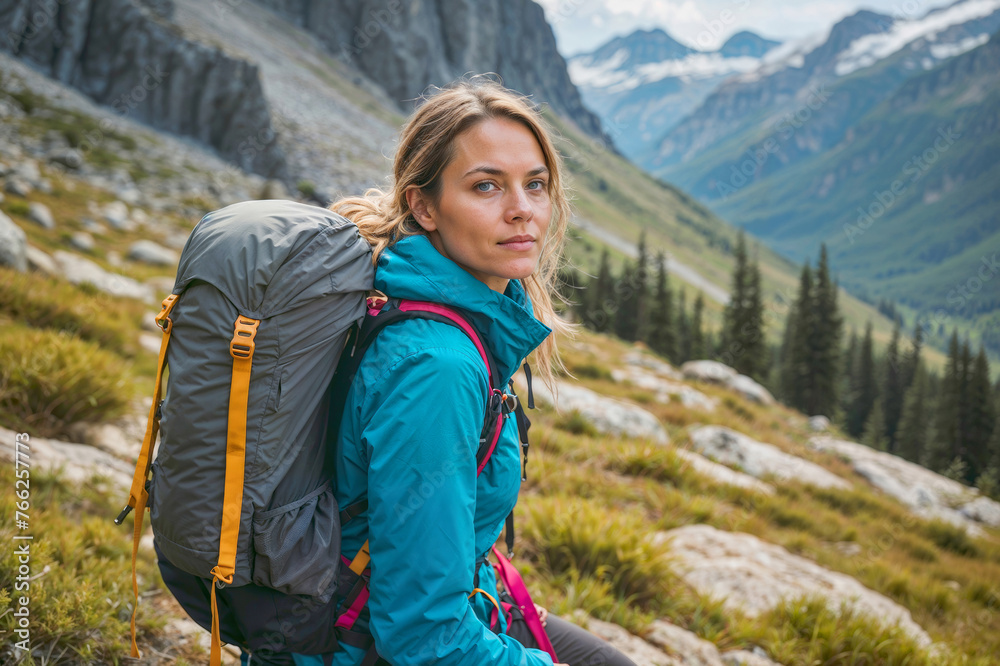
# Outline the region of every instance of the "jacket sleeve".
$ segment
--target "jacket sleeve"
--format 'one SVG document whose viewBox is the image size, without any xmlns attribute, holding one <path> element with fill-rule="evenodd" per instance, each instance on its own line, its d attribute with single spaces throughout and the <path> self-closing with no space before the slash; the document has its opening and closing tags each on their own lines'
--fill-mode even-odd
<svg viewBox="0 0 1000 666">
<path fill-rule="evenodd" d="M 494 634 L 475 614 L 467 596 L 471 592 L 475 562 L 474 515 L 477 487 L 475 455 L 485 407 L 487 376 L 481 359 L 459 348 L 438 347 L 425 349 L 396 361 L 370 389 L 362 409 L 362 444 L 368 456 L 368 511 L 371 569 L 369 609 L 371 629 L 379 655 L 395 665 L 481 666 L 486 665 L 551 666 L 552 660 L 545 652 L 527 648 L 508 636 Z"/>
</svg>

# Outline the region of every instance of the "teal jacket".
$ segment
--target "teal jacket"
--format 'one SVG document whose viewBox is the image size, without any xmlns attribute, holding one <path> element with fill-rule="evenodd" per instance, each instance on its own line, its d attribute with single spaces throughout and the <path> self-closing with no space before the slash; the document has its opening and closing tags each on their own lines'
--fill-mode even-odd
<svg viewBox="0 0 1000 666">
<path fill-rule="evenodd" d="M 368 511 L 343 525 L 342 552 L 350 560 L 367 538 L 371 542 L 370 627 L 379 654 L 395 666 L 421 665 L 462 666 L 502 665 L 551 666 L 553 660 L 543 651 L 526 648 L 510 637 L 493 633 L 488 627 L 492 604 L 481 593 L 470 598 L 477 566 L 501 534 L 505 518 L 516 503 L 520 482 L 520 452 L 515 419 L 509 415 L 494 453 L 482 473 L 476 477 L 476 453 L 489 387 L 486 366 L 472 342 L 461 330 L 441 322 L 413 319 L 394 324 L 383 330 L 366 353 L 348 395 L 338 444 L 336 494 L 341 508 L 367 498 Z M 530 352 L 544 340 L 551 330 L 533 316 L 526 294 L 518 280 L 511 280 L 504 295 L 493 291 L 436 250 L 424 235 L 404 238 L 382 254 L 376 267 L 375 287 L 391 297 L 430 301 L 463 308 L 491 350 L 505 384 Z M 338 666 L 360 664 L 364 651 L 341 645 L 332 662 Z M 478 586 L 494 595 L 496 588 L 494 572 L 488 562 L 479 567 Z M 320 658 L 295 656 L 297 664 L 320 664 Z"/>
</svg>

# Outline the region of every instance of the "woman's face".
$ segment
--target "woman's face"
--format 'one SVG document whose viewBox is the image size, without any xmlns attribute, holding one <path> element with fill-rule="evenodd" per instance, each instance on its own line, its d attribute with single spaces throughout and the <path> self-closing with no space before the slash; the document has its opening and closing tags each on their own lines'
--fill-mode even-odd
<svg viewBox="0 0 1000 666">
<path fill-rule="evenodd" d="M 503 292 L 509 280 L 528 277 L 536 270 L 551 216 L 551 204 L 548 192 L 549 174 L 541 149 L 533 133 L 521 123 L 507 119 L 486 119 L 458 135 L 454 143 L 454 157 L 441 173 L 441 185 L 437 201 L 432 201 L 420 190 L 412 189 L 407 192 L 407 199 L 414 216 L 437 250 L 495 291 Z"/>
</svg>

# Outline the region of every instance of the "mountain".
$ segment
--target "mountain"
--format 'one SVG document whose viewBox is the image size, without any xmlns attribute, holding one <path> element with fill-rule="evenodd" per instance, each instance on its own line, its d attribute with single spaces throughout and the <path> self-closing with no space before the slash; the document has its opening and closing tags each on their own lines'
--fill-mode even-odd
<svg viewBox="0 0 1000 666">
<path fill-rule="evenodd" d="M 716 51 L 699 51 L 679 43 L 661 29 L 646 31 L 640 30 L 623 37 L 614 38 L 591 53 L 577 55 L 570 59 L 569 70 L 587 105 L 599 115 L 605 128 L 623 154 L 634 159 L 646 151 L 649 145 L 695 108 L 727 77 L 735 73 L 750 71 L 759 65 L 762 57 L 779 43 L 748 32 L 736 33 Z"/>
<path fill-rule="evenodd" d="M 575 123 L 586 133 L 605 141 L 598 118 L 585 107 L 568 74 L 565 61 L 556 48 L 555 37 L 541 7 L 531 0 L 307 0 L 295 3 L 284 0 L 258 0 L 284 18 L 314 34 L 329 51 L 376 82 L 405 110 L 408 102 L 420 97 L 431 86 L 442 86 L 470 72 L 497 72 L 508 86 L 535 97 Z"/>
<path fill-rule="evenodd" d="M 981 294 L 973 300 L 960 295 L 963 283 L 973 277 L 972 255 L 996 245 L 996 201 L 989 185 L 998 152 L 990 153 L 997 100 L 986 92 L 992 83 L 988 64 L 996 51 L 985 42 L 1000 28 L 1000 0 L 965 0 L 916 18 L 896 18 L 864 11 L 844 19 L 824 34 L 773 49 L 759 68 L 726 81 L 639 160 L 653 174 L 680 185 L 729 221 L 748 230 L 796 262 L 815 254 L 821 241 L 830 245 L 832 265 L 844 287 L 869 300 L 888 298 L 902 302 L 910 322 L 919 314 L 941 336 L 931 341 L 938 345 L 952 325 L 969 326 L 974 340 L 988 343 L 992 353 L 1000 353 L 1000 335 L 995 333 L 996 301 Z M 858 207 L 878 213 L 877 196 L 901 177 L 907 190 L 863 237 L 844 229 L 859 219 Z M 933 166 L 911 181 L 905 171 L 950 127 L 963 136 Z"/>
</svg>

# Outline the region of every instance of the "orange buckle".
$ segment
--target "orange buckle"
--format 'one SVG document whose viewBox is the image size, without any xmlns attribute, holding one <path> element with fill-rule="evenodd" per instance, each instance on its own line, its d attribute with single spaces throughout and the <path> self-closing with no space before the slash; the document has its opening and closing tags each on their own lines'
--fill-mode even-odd
<svg viewBox="0 0 1000 666">
<path fill-rule="evenodd" d="M 373 295 L 366 297 L 366 306 L 370 309 L 379 309 L 390 299 L 384 294 L 376 290 L 373 290 Z"/>
<path fill-rule="evenodd" d="M 157 326 L 161 328 L 165 332 L 169 332 L 172 326 L 172 320 L 169 319 L 169 315 L 179 297 L 177 294 L 170 294 L 162 301 L 160 313 L 156 315 L 154 320 Z"/>
<path fill-rule="evenodd" d="M 254 340 L 260 321 L 258 320 L 238 316 L 234 326 L 234 335 L 230 345 L 230 350 L 231 356 L 235 359 L 244 359 L 251 358 L 255 350 L 255 345 Z"/>
</svg>

